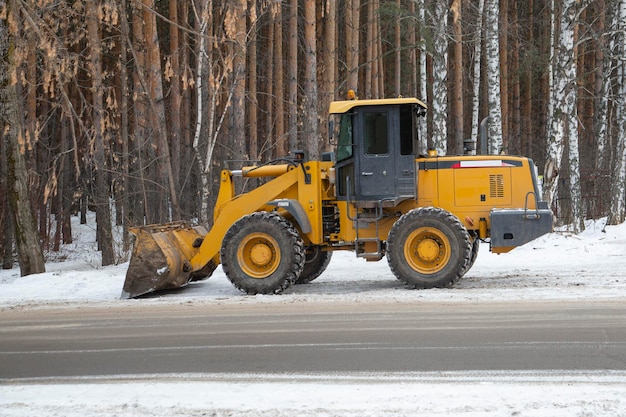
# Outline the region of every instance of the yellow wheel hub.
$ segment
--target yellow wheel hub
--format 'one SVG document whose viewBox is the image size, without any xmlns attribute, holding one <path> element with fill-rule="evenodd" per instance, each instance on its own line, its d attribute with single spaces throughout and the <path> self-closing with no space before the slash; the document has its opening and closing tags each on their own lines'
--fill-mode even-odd
<svg viewBox="0 0 626 417">
<path fill-rule="evenodd" d="M 238 247 L 237 256 L 239 264 L 244 273 L 254 278 L 262 279 L 267 277 L 276 271 L 280 263 L 280 250 L 277 241 L 270 235 L 258 232 L 246 236 L 241 242 Z"/>
<path fill-rule="evenodd" d="M 451 246 L 448 238 L 439 229 L 428 227 L 423 227 L 415 230 L 409 235 L 405 242 L 404 249 L 404 256 L 410 266 L 419 273 L 428 274 L 432 274 L 440 271 L 449 263 L 451 252 Z"/>
</svg>

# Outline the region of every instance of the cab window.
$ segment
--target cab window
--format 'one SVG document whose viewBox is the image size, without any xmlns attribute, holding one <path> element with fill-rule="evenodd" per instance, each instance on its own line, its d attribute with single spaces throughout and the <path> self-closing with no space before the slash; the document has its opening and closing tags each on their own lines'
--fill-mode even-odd
<svg viewBox="0 0 626 417">
<path fill-rule="evenodd" d="M 347 159 L 351 157 L 353 153 L 353 139 L 352 118 L 352 114 L 343 114 L 340 120 L 339 133 L 337 147 L 337 161 L 341 161 Z"/>
<path fill-rule="evenodd" d="M 387 112 L 377 111 L 369 111 L 364 113 L 364 149 L 366 154 L 386 154 L 389 152 L 388 133 L 388 119 Z"/>
</svg>

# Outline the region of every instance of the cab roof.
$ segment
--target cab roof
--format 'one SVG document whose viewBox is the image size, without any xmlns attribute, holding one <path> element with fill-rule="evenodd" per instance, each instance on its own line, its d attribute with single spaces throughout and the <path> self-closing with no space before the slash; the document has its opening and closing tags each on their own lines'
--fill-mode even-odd
<svg viewBox="0 0 626 417">
<path fill-rule="evenodd" d="M 329 109 L 329 114 L 342 114 L 347 112 L 356 107 L 369 106 L 396 105 L 404 105 L 408 104 L 417 105 L 425 109 L 427 108 L 426 104 L 416 98 L 394 98 L 392 99 L 383 99 L 353 100 L 337 101 L 331 102 Z"/>
</svg>

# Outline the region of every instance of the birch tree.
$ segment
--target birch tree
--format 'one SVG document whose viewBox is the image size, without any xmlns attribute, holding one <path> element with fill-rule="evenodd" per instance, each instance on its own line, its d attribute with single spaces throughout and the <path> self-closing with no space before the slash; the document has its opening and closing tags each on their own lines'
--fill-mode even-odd
<svg viewBox="0 0 626 417">
<path fill-rule="evenodd" d="M 503 145 L 502 126 L 502 107 L 500 97 L 500 52 L 498 23 L 499 13 L 499 0 L 485 0 L 485 41 L 486 63 L 488 102 L 488 112 L 489 116 L 488 125 L 488 149 L 490 154 L 499 154 L 502 150 Z M 485 153 L 486 150 L 481 150 Z"/>
<path fill-rule="evenodd" d="M 550 123 L 548 138 L 547 160 L 544 175 L 544 199 L 553 206 L 558 194 L 558 187 L 565 146 L 569 143 L 570 175 L 570 186 L 573 223 L 573 232 L 578 233 L 584 230 L 584 219 L 582 213 L 578 143 L 577 97 L 575 47 L 576 4 L 574 0 L 563 0 L 560 9 L 562 13 L 558 17 L 555 11 L 559 10 L 553 2 L 552 37 L 553 42 L 551 63 L 552 73 L 550 92 L 549 117 Z"/>
<path fill-rule="evenodd" d="M 447 1 L 443 0 L 435 0 L 433 7 L 433 11 L 431 16 L 433 49 L 432 52 L 432 114 L 432 130 L 431 134 L 432 142 L 432 147 L 441 155 L 445 155 L 447 151 L 447 126 L 448 104 L 448 90 L 447 86 L 448 70 L 448 12 Z"/>
<path fill-rule="evenodd" d="M 420 38 L 419 43 L 422 48 L 419 55 L 419 98 L 426 102 L 428 98 L 427 91 L 427 57 L 425 45 L 426 45 L 426 30 L 425 13 L 424 0 L 416 0 L 416 5 L 418 16 L 418 21 L 420 24 Z M 428 140 L 428 126 L 426 118 L 420 120 L 418 128 L 419 144 L 419 151 L 425 154 L 428 150 L 429 145 Z"/>
<path fill-rule="evenodd" d="M 214 33 L 213 20 L 213 2 L 209 0 L 194 9 L 196 19 L 197 37 L 197 52 L 195 89 L 196 93 L 196 125 L 192 145 L 200 171 L 200 208 L 197 219 L 201 223 L 210 223 L 211 219 L 207 216 L 210 211 L 211 183 L 214 151 L 226 116 L 230 108 L 234 91 L 234 85 L 231 86 L 221 112 L 219 104 L 220 91 L 224 88 L 232 66 L 233 55 L 222 56 L 220 50 L 214 47 L 218 42 L 219 37 Z M 207 109 L 202 105 L 207 103 Z M 206 130 L 202 129 L 206 123 Z M 205 121 L 205 112 L 207 116 Z"/>
<path fill-rule="evenodd" d="M 616 4 L 615 13 L 617 22 L 616 27 L 616 45 L 615 54 L 617 62 L 616 75 L 616 84 L 615 107 L 617 130 L 617 143 L 613 177 L 612 195 L 608 223 L 613 225 L 621 223 L 626 220 L 626 110 L 626 64 L 625 60 L 626 54 L 626 0 L 619 0 Z"/>
</svg>

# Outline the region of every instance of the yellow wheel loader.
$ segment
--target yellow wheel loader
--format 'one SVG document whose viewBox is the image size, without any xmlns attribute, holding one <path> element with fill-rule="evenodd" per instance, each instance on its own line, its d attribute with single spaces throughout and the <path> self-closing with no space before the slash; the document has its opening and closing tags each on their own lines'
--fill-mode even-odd
<svg viewBox="0 0 626 417">
<path fill-rule="evenodd" d="M 480 241 L 488 242 L 493 253 L 505 253 L 552 230 L 553 216 L 546 203 L 542 201 L 536 166 L 530 158 L 503 155 L 439 156 L 433 151 L 423 156 L 418 154 L 418 123 L 425 123 L 426 105 L 415 98 L 337 101 L 330 104 L 329 129 L 334 150 L 324 154 L 321 161 L 306 160 L 301 152 L 295 153 L 293 159 L 221 172 L 221 183 L 211 229 L 182 223 L 144 226 L 132 230 L 136 238 L 121 297 L 134 297 L 160 290 L 182 287 L 192 281 L 210 276 L 219 263 L 232 284 L 246 294 L 279 294 L 291 285 L 311 282 L 325 270 L 335 250 L 348 250 L 369 261 L 378 261 L 386 256 L 391 270 L 397 278 L 411 288 L 447 287 L 456 283 L 473 265 Z M 263 184 L 248 192 L 235 193 L 234 177 L 265 178 Z"/>
</svg>

